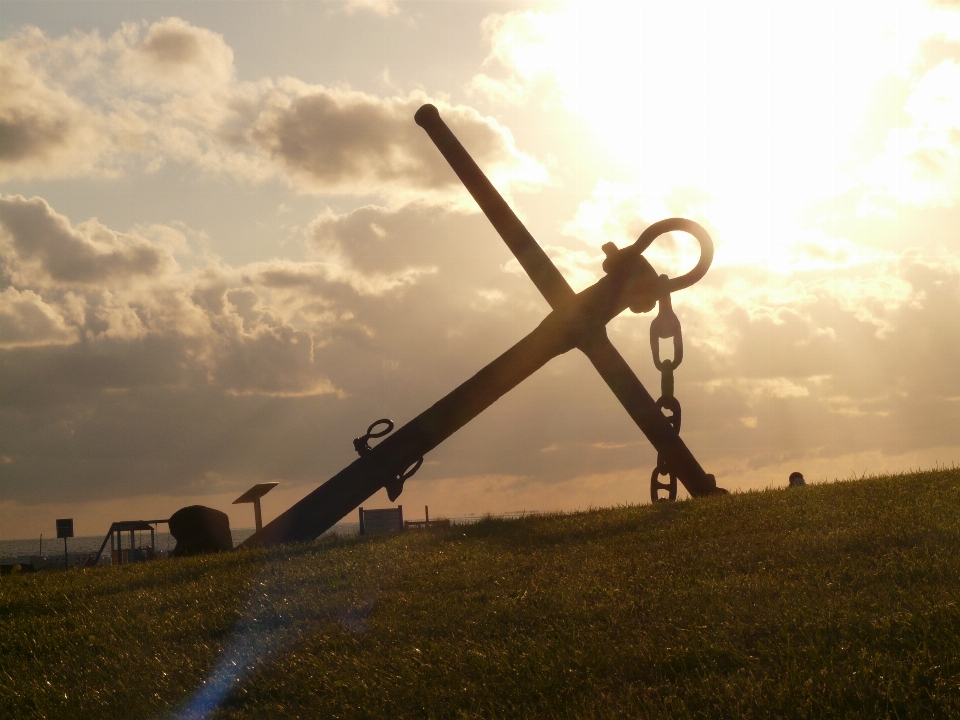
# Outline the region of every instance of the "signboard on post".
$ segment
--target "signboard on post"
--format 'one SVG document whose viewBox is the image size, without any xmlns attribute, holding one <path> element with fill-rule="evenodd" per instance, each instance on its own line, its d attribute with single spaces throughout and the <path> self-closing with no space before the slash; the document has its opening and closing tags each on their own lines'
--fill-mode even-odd
<svg viewBox="0 0 960 720">
<path fill-rule="evenodd" d="M 260 483 L 255 485 L 233 502 L 232 504 L 253 503 L 255 514 L 255 524 L 256 532 L 260 532 L 262 528 L 262 519 L 260 498 L 279 484 L 279 482 Z"/>
<path fill-rule="evenodd" d="M 402 504 L 395 508 L 371 510 L 365 510 L 361 507 L 359 508 L 360 520 L 360 535 L 366 535 L 379 534 L 400 531 L 404 529 L 402 509 Z"/>
<path fill-rule="evenodd" d="M 57 537 L 66 539 L 64 538 L 74 537 L 73 519 L 56 519 Z"/>
<path fill-rule="evenodd" d="M 64 539 L 64 566 L 66 570 L 68 567 L 67 538 L 74 536 L 73 519 L 69 518 L 70 519 L 56 519 L 57 537 Z"/>
</svg>

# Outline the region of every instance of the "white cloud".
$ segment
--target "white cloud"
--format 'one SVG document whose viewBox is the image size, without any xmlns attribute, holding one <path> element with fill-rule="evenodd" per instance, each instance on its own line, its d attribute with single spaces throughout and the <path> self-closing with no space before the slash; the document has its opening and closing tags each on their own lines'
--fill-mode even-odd
<svg viewBox="0 0 960 720">
<path fill-rule="evenodd" d="M 952 206 L 960 199 L 960 95 L 957 90 L 960 86 L 960 46 L 958 46 L 957 60 L 947 60 L 926 72 L 914 82 L 904 108 L 910 123 L 905 127 L 892 129 L 887 136 L 883 153 L 862 170 L 864 184 L 872 190 L 887 193 L 900 202 L 922 206 Z"/>
<path fill-rule="evenodd" d="M 44 64 L 32 62 L 35 54 L 47 44 L 47 40 L 38 30 L 32 29 L 2 43 L 0 54 L 0 82 L 4 89 L 0 99 L 0 178 L 11 177 L 16 174 L 22 177 L 41 177 L 68 176 L 92 172 L 100 158 L 110 152 L 109 141 L 101 129 L 102 119 L 97 112 L 78 100 L 49 77 L 50 71 Z"/>
<path fill-rule="evenodd" d="M 364 11 L 368 11 L 383 17 L 388 17 L 399 13 L 400 9 L 398 0 L 347 0 L 344 9 L 349 14 Z"/>
</svg>

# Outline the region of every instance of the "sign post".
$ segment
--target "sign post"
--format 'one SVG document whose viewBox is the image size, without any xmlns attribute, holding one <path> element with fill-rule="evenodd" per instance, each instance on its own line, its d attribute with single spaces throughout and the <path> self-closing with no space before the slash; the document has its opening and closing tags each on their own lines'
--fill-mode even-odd
<svg viewBox="0 0 960 720">
<path fill-rule="evenodd" d="M 259 533 L 262 529 L 261 497 L 277 486 L 280 482 L 275 482 L 260 483 L 255 485 L 233 502 L 232 504 L 253 503 L 255 515 L 255 524 L 256 532 Z"/>
<path fill-rule="evenodd" d="M 70 519 L 56 519 L 57 537 L 64 539 L 64 555 L 65 569 L 68 569 L 67 538 L 74 536 L 73 519 L 69 518 Z"/>
</svg>

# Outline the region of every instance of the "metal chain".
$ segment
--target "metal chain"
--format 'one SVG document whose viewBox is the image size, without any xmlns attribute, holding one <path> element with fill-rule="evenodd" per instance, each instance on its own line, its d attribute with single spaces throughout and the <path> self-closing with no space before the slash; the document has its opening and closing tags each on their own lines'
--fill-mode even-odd
<svg viewBox="0 0 960 720">
<path fill-rule="evenodd" d="M 366 434 L 353 440 L 355 449 L 361 457 L 367 455 L 372 449 L 369 444 L 370 438 L 380 438 L 390 433 L 394 428 L 394 423 L 386 417 L 372 423 L 368 428 Z M 404 482 L 418 471 L 423 462 L 422 456 L 404 471 L 383 485 L 387 491 L 388 497 L 391 502 L 395 501 L 402 491 Z M 374 432 L 375 428 L 380 425 L 386 425 L 384 429 Z"/>
<path fill-rule="evenodd" d="M 670 293 L 666 291 L 658 298 L 659 306 L 657 317 L 652 321 L 650 328 L 650 343 L 655 366 L 661 373 L 661 396 L 657 401 L 657 407 L 672 412 L 666 418 L 676 432 L 680 433 L 681 421 L 681 406 L 674 394 L 674 372 L 681 363 L 683 358 L 682 331 L 679 318 L 673 310 Z M 667 466 L 667 461 L 662 453 L 658 453 L 657 464 L 651 476 L 651 501 L 655 503 L 662 500 L 676 501 L 677 493 L 677 475 Z M 661 360 L 659 340 L 673 338 L 673 357 Z M 658 495 L 660 490 L 667 490 L 667 497 L 662 498 Z M 660 275 L 661 282 L 666 286 L 667 275 Z M 660 482 L 660 476 L 669 476 L 669 482 Z"/>
</svg>

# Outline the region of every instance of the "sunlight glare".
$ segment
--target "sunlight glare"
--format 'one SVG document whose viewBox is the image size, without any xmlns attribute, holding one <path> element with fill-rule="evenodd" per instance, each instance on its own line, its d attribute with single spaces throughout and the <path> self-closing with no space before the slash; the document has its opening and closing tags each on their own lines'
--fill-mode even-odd
<svg viewBox="0 0 960 720">
<path fill-rule="evenodd" d="M 791 246 L 806 242 L 799 215 L 813 202 L 857 189 L 858 171 L 883 151 L 883 142 L 897 122 L 896 111 L 876 101 L 883 82 L 905 78 L 916 61 L 920 41 L 937 31 L 954 35 L 956 28 L 947 29 L 920 3 L 572 3 L 557 13 L 532 12 L 493 16 L 487 26 L 494 56 L 528 83 L 546 77 L 553 80 L 562 104 L 585 120 L 622 175 L 617 179 L 643 195 L 647 206 L 682 187 L 699 189 L 705 202 L 697 214 L 706 215 L 718 232 L 718 246 L 735 237 L 735 247 L 723 247 L 718 263 L 760 263 L 787 272 L 797 258 Z"/>
</svg>

